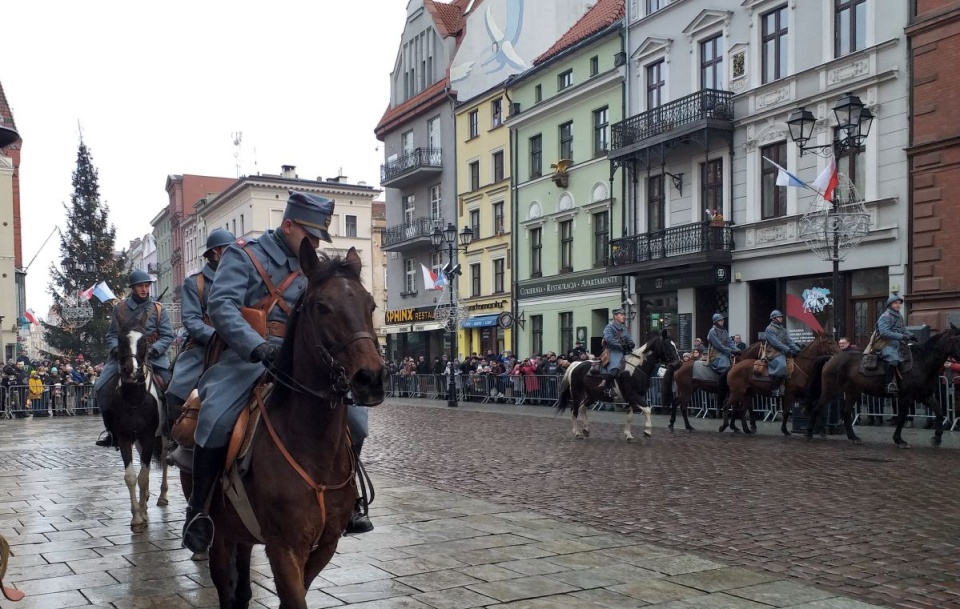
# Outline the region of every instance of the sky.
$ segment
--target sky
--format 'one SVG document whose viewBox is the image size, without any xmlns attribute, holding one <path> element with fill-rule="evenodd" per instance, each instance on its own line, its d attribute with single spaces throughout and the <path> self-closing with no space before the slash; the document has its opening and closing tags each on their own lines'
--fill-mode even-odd
<svg viewBox="0 0 960 609">
<path fill-rule="evenodd" d="M 4 0 L 2 13 L 0 79 L 23 141 L 20 176 L 24 265 L 39 252 L 27 273 L 27 307 L 44 316 L 51 302 L 47 292 L 50 265 L 61 258 L 57 236 L 40 248 L 56 224 L 64 228 L 81 128 L 99 174 L 101 201 L 108 204 L 119 250 L 152 230 L 149 221 L 167 205 L 166 178 L 170 173 L 237 177 L 237 161 L 233 133 L 241 132 L 241 174 L 279 173 L 282 164 L 293 164 L 302 178 L 342 176 L 378 187 L 382 148 L 372 132 L 389 102 L 389 80 L 405 19 L 406 0 L 368 0 L 361 2 L 326 0 L 230 0 L 167 0 L 163 2 Z"/>
</svg>

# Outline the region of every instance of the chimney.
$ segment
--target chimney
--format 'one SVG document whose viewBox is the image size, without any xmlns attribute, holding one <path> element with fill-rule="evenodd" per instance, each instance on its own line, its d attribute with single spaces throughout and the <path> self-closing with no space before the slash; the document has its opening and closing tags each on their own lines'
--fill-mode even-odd
<svg viewBox="0 0 960 609">
<path fill-rule="evenodd" d="M 296 166 L 292 165 L 282 165 L 282 174 L 281 174 L 283 178 L 293 179 L 297 178 L 295 171 Z"/>
</svg>

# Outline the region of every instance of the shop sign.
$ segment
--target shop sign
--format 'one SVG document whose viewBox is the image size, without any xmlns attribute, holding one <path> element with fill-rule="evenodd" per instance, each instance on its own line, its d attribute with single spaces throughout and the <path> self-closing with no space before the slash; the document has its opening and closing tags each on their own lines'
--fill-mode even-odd
<svg viewBox="0 0 960 609">
<path fill-rule="evenodd" d="M 686 288 L 730 283 L 730 266 L 718 266 L 693 272 L 664 275 L 636 276 L 636 291 L 640 294 L 652 292 L 669 291 Z"/>
<path fill-rule="evenodd" d="M 553 279 L 526 281 L 517 285 L 517 298 L 529 298 L 594 290 L 609 288 L 620 287 L 622 278 L 618 276 L 609 276 L 599 273 L 591 273 L 591 274 L 578 277 L 567 276 Z"/>
<path fill-rule="evenodd" d="M 389 325 L 392 324 L 400 324 L 416 322 L 432 321 L 435 319 L 434 315 L 435 307 L 420 307 L 418 308 L 411 308 L 391 310 L 387 310 L 385 314 L 385 323 Z"/>
<path fill-rule="evenodd" d="M 507 306 L 508 302 L 507 300 L 500 300 L 487 303 L 481 303 L 468 305 L 466 308 L 469 311 L 478 311 L 487 310 L 502 309 Z"/>
</svg>

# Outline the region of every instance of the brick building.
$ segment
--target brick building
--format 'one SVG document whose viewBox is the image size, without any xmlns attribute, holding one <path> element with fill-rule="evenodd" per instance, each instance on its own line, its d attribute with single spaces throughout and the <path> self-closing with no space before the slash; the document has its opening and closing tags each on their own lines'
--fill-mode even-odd
<svg viewBox="0 0 960 609">
<path fill-rule="evenodd" d="M 960 256 L 960 216 L 951 212 L 949 198 L 960 186 L 960 105 L 955 101 L 960 89 L 960 77 L 952 67 L 960 57 L 960 0 L 917 0 L 914 4 L 914 14 L 906 31 L 909 41 L 912 82 L 912 130 L 908 158 L 911 173 L 910 260 L 910 286 L 907 292 L 910 324 L 926 323 L 936 330 L 945 328 L 950 321 L 960 326 L 960 267 L 955 263 Z"/>
<path fill-rule="evenodd" d="M 15 356 L 19 331 L 18 320 L 25 310 L 25 270 L 23 266 L 21 228 L 19 177 L 21 142 L 10 107 L 0 84 L 0 350 L 4 360 Z"/>
</svg>

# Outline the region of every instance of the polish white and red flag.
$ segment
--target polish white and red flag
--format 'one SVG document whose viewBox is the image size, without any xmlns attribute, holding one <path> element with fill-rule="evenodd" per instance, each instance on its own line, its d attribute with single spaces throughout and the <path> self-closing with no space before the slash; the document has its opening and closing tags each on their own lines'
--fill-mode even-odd
<svg viewBox="0 0 960 609">
<path fill-rule="evenodd" d="M 831 157 L 830 162 L 824 170 L 820 174 L 812 184 L 814 188 L 821 192 L 824 200 L 833 202 L 835 190 L 838 185 L 838 171 L 835 157 Z"/>
</svg>

